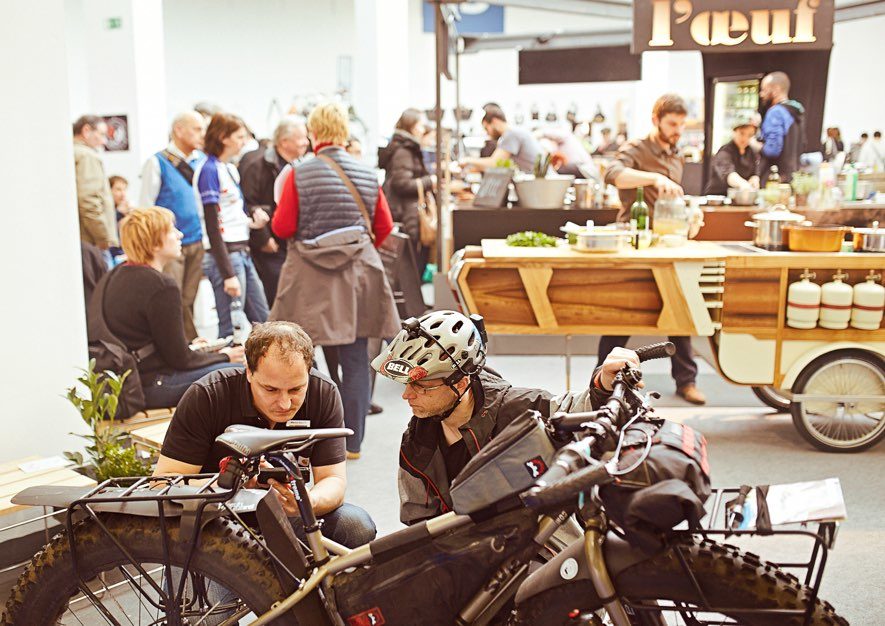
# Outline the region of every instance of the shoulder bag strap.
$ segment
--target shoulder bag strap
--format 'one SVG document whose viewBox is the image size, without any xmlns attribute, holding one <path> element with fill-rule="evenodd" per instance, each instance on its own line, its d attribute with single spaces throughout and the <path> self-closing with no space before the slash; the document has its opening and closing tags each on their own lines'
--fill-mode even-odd
<svg viewBox="0 0 885 626">
<path fill-rule="evenodd" d="M 133 357 L 138 364 L 157 351 L 156 345 L 152 342 L 137 350 L 129 350 L 123 342 L 114 335 L 107 324 L 104 308 L 105 302 L 105 293 L 107 285 L 115 275 L 120 265 L 109 272 L 100 280 L 92 294 L 88 310 L 89 314 L 87 324 L 91 331 L 89 341 L 113 341 L 124 347 Z"/>
<path fill-rule="evenodd" d="M 417 188 L 418 198 L 419 207 L 427 205 L 424 187 L 421 177 L 415 179 Z"/>
<path fill-rule="evenodd" d="M 335 171 L 347 188 L 355 201 L 366 222 L 367 231 L 374 244 L 375 238 L 372 226 L 372 222 L 363 200 L 355 186 L 337 162 L 326 154 L 318 154 L 317 157 L 326 163 Z"/>
<path fill-rule="evenodd" d="M 161 153 L 185 179 L 189 184 L 193 184 L 194 171 L 188 162 L 171 153 L 168 149 L 164 149 Z"/>
</svg>

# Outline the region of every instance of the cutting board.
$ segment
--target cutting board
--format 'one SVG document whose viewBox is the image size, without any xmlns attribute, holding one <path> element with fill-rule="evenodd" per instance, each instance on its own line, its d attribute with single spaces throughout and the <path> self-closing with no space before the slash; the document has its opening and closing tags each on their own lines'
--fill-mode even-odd
<svg viewBox="0 0 885 626">
<path fill-rule="evenodd" d="M 563 260 L 572 260 L 602 258 L 647 259 L 670 259 L 674 260 L 689 259 L 724 258 L 735 254 L 711 242 L 690 241 L 684 246 L 676 247 L 654 246 L 644 250 L 625 249 L 617 253 L 579 252 L 563 242 L 555 248 L 539 248 L 508 246 L 504 239 L 482 239 L 483 256 L 487 259 Z"/>
</svg>

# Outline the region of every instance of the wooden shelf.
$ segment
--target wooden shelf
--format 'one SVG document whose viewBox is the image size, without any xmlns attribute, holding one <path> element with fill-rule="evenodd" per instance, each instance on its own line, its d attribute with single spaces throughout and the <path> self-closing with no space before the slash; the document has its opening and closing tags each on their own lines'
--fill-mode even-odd
<svg viewBox="0 0 885 626">
<path fill-rule="evenodd" d="M 843 330 L 835 330 L 823 328 L 805 329 L 799 329 L 784 327 L 782 335 L 783 340 L 829 341 L 827 342 L 842 341 L 860 341 L 864 342 L 879 341 L 885 341 L 885 329 L 881 329 L 875 331 L 861 330 L 850 327 Z"/>
</svg>

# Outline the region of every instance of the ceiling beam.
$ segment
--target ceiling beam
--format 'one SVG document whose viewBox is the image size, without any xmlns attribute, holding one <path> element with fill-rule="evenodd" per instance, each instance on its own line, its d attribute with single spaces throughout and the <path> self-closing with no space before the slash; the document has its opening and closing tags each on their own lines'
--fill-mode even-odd
<svg viewBox="0 0 885 626">
<path fill-rule="evenodd" d="M 513 35 L 488 35 L 473 37 L 463 37 L 464 46 L 463 53 L 472 53 L 486 50 L 509 49 L 551 49 L 629 45 L 632 39 L 632 30 L 613 30 L 611 31 L 561 32 L 536 33 Z"/>
<path fill-rule="evenodd" d="M 885 0 L 869 0 L 871 1 L 859 2 L 846 5 L 836 6 L 835 11 L 835 22 L 842 22 L 878 16 L 885 15 Z"/>
<path fill-rule="evenodd" d="M 483 0 L 488 4 L 536 10 L 540 11 L 565 13 L 579 15 L 610 18 L 615 19 L 632 20 L 633 14 L 632 2 L 628 0 Z"/>
</svg>

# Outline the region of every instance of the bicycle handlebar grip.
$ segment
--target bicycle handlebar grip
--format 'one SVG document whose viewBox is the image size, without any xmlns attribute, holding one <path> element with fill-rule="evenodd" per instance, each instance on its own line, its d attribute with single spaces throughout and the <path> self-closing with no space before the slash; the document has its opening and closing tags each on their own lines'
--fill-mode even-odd
<svg viewBox="0 0 885 626">
<path fill-rule="evenodd" d="M 641 347 L 635 351 L 641 363 L 642 362 L 654 359 L 672 357 L 676 351 L 675 345 L 671 342 L 662 342 Z"/>
<path fill-rule="evenodd" d="M 597 465 L 584 468 L 547 487 L 533 487 L 519 496 L 528 508 L 541 508 L 552 507 L 567 502 L 581 492 L 589 489 L 609 479 L 609 475 L 604 465 Z"/>
</svg>

